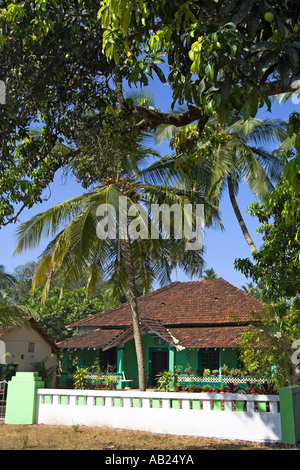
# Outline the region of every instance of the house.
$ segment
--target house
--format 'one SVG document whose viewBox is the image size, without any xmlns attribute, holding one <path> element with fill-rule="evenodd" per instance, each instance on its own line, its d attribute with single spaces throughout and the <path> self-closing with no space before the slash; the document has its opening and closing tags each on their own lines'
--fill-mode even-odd
<svg viewBox="0 0 300 470">
<path fill-rule="evenodd" d="M 10 365 L 10 374 L 17 372 L 29 372 L 34 371 L 34 363 L 39 362 L 48 358 L 46 362 L 46 367 L 48 368 L 56 366 L 59 351 L 55 343 L 46 333 L 35 319 L 31 318 L 28 321 L 28 326 L 15 326 L 4 328 L 0 326 L 0 364 L 7 366 Z M 51 386 L 55 384 L 55 374 L 54 374 Z"/>
<path fill-rule="evenodd" d="M 184 368 L 191 366 L 193 373 L 200 375 L 204 369 L 217 369 L 221 372 L 221 367 L 225 364 L 232 368 L 237 368 L 239 359 L 236 346 L 240 333 L 249 327 L 249 323 L 253 320 L 252 311 L 262 310 L 264 303 L 220 278 L 216 279 L 190 282 L 175 282 L 138 298 L 138 306 L 142 336 L 145 365 L 148 386 L 154 386 L 156 374 L 163 370 L 174 370 L 176 366 Z M 67 370 L 68 352 L 76 350 L 78 358 L 78 367 L 90 367 L 97 359 L 104 370 L 110 364 L 115 364 L 119 374 L 124 370 L 138 387 L 137 363 L 131 321 L 130 304 L 127 302 L 111 309 L 89 316 L 68 326 L 73 330 L 78 328 L 78 335 L 60 342 L 56 346 L 64 352 L 63 369 Z M 234 317 L 234 313 L 239 317 L 239 321 Z"/>
</svg>

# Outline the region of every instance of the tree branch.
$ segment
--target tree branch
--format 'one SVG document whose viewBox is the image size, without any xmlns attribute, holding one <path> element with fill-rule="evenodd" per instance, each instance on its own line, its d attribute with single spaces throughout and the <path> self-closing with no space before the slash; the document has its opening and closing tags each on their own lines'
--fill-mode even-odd
<svg viewBox="0 0 300 470">
<path fill-rule="evenodd" d="M 282 81 L 280 80 L 264 84 L 263 86 L 266 90 L 266 94 L 267 96 L 271 96 L 279 94 L 296 92 L 300 87 L 300 77 L 297 78 L 287 85 L 283 85 Z"/>
<path fill-rule="evenodd" d="M 167 113 L 152 109 L 147 108 L 142 106 L 129 106 L 124 109 L 124 119 L 141 118 L 141 121 L 137 122 L 136 127 L 144 129 L 148 127 L 157 128 L 159 125 L 164 124 L 174 125 L 176 127 L 181 127 L 189 124 L 195 121 L 199 121 L 199 126 L 201 130 L 204 127 L 208 119 L 208 115 L 207 115 L 199 108 L 191 106 L 188 111 L 181 113 Z"/>
</svg>

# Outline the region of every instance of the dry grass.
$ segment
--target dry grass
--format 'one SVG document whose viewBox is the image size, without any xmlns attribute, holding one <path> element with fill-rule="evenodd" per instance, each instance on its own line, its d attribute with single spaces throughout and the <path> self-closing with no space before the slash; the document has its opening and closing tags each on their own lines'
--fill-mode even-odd
<svg viewBox="0 0 300 470">
<path fill-rule="evenodd" d="M 0 440 L 0 450 L 110 450 L 114 451 L 127 450 L 166 450 L 170 451 L 174 450 L 178 451 L 197 450 L 276 450 L 291 449 L 300 450 L 299 446 L 289 446 L 277 444 L 267 444 L 251 443 L 240 441 L 219 440 L 204 438 L 152 434 L 144 432 L 108 429 L 109 428 L 103 428 L 76 426 L 71 427 L 63 426 L 35 425 L 7 425 L 2 422 L 0 426 L 1 439 Z"/>
</svg>

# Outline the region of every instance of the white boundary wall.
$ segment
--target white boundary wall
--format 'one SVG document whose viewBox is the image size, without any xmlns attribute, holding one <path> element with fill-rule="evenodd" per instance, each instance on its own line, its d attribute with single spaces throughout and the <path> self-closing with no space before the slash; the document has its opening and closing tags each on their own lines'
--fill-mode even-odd
<svg viewBox="0 0 300 470">
<path fill-rule="evenodd" d="M 146 431 L 156 433 L 217 438 L 222 439 L 241 440 L 263 442 L 281 442 L 281 429 L 279 407 L 279 395 L 248 395 L 244 394 L 156 392 L 83 390 L 55 389 L 37 389 L 36 424 L 65 425 L 106 426 L 112 428 Z M 264 408 L 268 411 L 257 411 Z"/>
</svg>

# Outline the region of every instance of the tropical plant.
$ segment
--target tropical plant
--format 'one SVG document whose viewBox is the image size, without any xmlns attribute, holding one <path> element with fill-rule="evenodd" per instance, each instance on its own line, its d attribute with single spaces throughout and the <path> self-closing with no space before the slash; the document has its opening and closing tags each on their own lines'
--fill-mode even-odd
<svg viewBox="0 0 300 470">
<path fill-rule="evenodd" d="M 208 217 L 213 217 L 217 214 L 209 203 L 207 206 L 204 196 L 163 185 L 156 185 L 139 181 L 139 172 L 141 167 L 149 157 L 153 157 L 153 151 L 143 147 L 139 140 L 134 150 L 133 142 L 125 148 L 119 140 L 120 151 L 115 143 L 115 157 L 106 168 L 102 180 L 98 165 L 99 136 L 93 128 L 85 136 L 79 135 L 78 140 L 79 148 L 77 157 L 73 162 L 72 170 L 78 177 L 83 179 L 83 186 L 95 185 L 92 189 L 85 193 L 58 204 L 47 211 L 36 215 L 30 220 L 20 225 L 17 231 L 18 242 L 15 253 L 37 246 L 43 236 L 55 236 L 41 256 L 33 278 L 33 290 L 40 285 L 44 285 L 42 302 L 47 298 L 54 275 L 60 272 L 64 272 L 64 282 L 61 292 L 75 279 L 79 278 L 82 274 L 88 275 L 87 290 L 88 296 L 96 287 L 98 282 L 104 279 L 112 288 L 112 295 L 122 295 L 128 288 L 139 375 L 139 388 L 145 390 L 145 372 L 137 303 L 136 282 L 138 278 L 144 292 L 150 291 L 154 279 L 162 284 L 170 282 L 171 268 L 170 260 L 175 258 L 182 269 L 189 275 L 199 275 L 202 270 L 202 250 L 186 250 L 185 232 L 180 239 L 175 237 L 174 221 L 170 221 L 170 236 L 164 237 L 165 228 L 151 218 L 151 204 L 179 204 L 182 208 L 184 203 L 204 203 Z M 147 230 L 151 225 L 159 236 L 150 238 Z M 99 213 L 99 208 L 104 211 Z"/>
<path fill-rule="evenodd" d="M 224 375 L 228 375 L 230 372 L 230 371 L 229 367 L 225 364 L 224 363 L 221 369 Z"/>
<path fill-rule="evenodd" d="M 32 363 L 35 372 L 36 371 L 37 372 L 44 382 L 46 388 L 49 387 L 53 379 L 53 377 L 56 371 L 56 366 L 47 366 L 47 363 L 50 358 L 54 356 L 52 355 L 48 356 L 47 356 L 40 361 L 36 361 Z"/>
<path fill-rule="evenodd" d="M 14 277 L 9 274 L 5 272 L 4 268 L 1 264 L 0 269 L 0 324 L 2 327 L 17 326 L 29 326 L 28 319 L 31 317 L 37 319 L 38 315 L 35 309 L 29 306 L 23 305 L 15 301 L 10 288 L 15 286 L 15 281 Z"/>
<path fill-rule="evenodd" d="M 203 280 L 216 279 L 219 273 L 216 273 L 214 269 L 213 268 L 209 268 L 204 271 L 204 275 L 202 277 Z"/>
<path fill-rule="evenodd" d="M 239 387 L 236 383 L 232 382 L 229 382 L 226 386 L 226 392 L 231 393 L 238 393 L 239 391 Z"/>
<path fill-rule="evenodd" d="M 1 24 L 6 32 L 1 37 L 1 68 L 7 84 L 7 105 L 2 107 L 1 142 L 0 225 L 16 221 L 21 210 L 41 201 L 42 192 L 52 180 L 56 171 L 64 165 L 64 158 L 48 158 L 58 136 L 66 135 L 77 125 L 76 120 L 92 100 L 99 107 L 106 101 L 117 101 L 122 110 L 122 118 L 132 124 L 131 129 L 144 129 L 155 128 L 161 123 L 182 126 L 198 121 L 200 133 L 213 111 L 226 121 L 232 112 L 243 112 L 244 118 L 254 117 L 260 107 L 266 104 L 270 112 L 272 107 L 271 96 L 297 90 L 299 62 L 299 15 L 298 0 L 287 0 L 282 2 L 222 0 L 202 3 L 192 0 L 185 2 L 164 0 L 160 2 L 143 0 L 136 2 L 104 0 L 100 2 L 82 1 L 74 3 L 43 0 L 43 2 L 2 2 L 1 7 Z M 122 83 L 143 87 L 158 77 L 172 92 L 172 109 L 176 103 L 188 105 L 183 113 L 168 113 L 143 103 L 128 104 L 123 97 Z M 45 123 L 42 143 L 38 146 L 28 138 L 25 145 L 16 149 L 16 143 L 28 135 L 28 126 L 39 115 Z"/>
<path fill-rule="evenodd" d="M 242 374 L 241 370 L 238 368 L 232 368 L 230 371 L 230 375 L 235 376 L 241 376 Z"/>
<path fill-rule="evenodd" d="M 300 224 L 299 211 L 299 198 L 284 174 L 268 198 L 261 203 L 256 203 L 251 206 L 251 213 L 257 217 L 260 224 L 259 230 L 263 238 L 262 246 L 253 256 L 253 260 L 245 259 L 236 259 L 235 267 L 248 277 L 263 287 L 264 295 L 268 303 L 261 313 L 253 312 L 253 327 L 242 334 L 239 346 L 243 355 L 243 361 L 247 369 L 268 377 L 272 371 L 280 386 L 287 386 L 298 384 L 300 379 L 298 364 L 298 360 L 295 356 L 295 343 L 298 339 L 300 330 L 299 313 L 300 308 L 299 295 L 300 260 L 299 241 L 299 228 Z M 292 207 L 292 212 L 288 209 Z"/>
<path fill-rule="evenodd" d="M 278 383 L 277 383 L 275 378 L 270 378 L 263 382 L 260 386 L 260 390 L 262 394 L 269 395 L 278 394 Z"/>
<path fill-rule="evenodd" d="M 244 394 L 257 394 L 259 389 L 259 386 L 256 384 L 250 383 L 248 380 L 245 387 L 241 388 L 241 393 Z"/>
<path fill-rule="evenodd" d="M 176 389 L 178 385 L 177 382 L 177 374 L 176 374 L 172 371 L 165 370 L 160 372 L 156 375 L 158 390 L 162 390 L 166 392 Z"/>
<path fill-rule="evenodd" d="M 86 368 L 79 368 L 75 373 L 73 377 L 74 388 L 77 390 L 83 390 L 87 388 L 88 384 L 87 376 L 88 374 L 88 369 Z"/>
<path fill-rule="evenodd" d="M 188 364 L 184 371 L 185 371 L 186 374 L 189 375 L 192 373 L 192 368 L 190 364 Z"/>
<path fill-rule="evenodd" d="M 227 189 L 232 207 L 243 234 L 252 252 L 257 250 L 247 228 L 236 199 L 240 183 L 244 182 L 258 199 L 264 198 L 273 187 L 273 183 L 277 181 L 282 171 L 282 163 L 278 153 L 270 153 L 264 145 L 274 142 L 282 141 L 287 137 L 286 128 L 286 123 L 277 119 L 266 119 L 262 120 L 250 118 L 246 121 L 234 116 L 228 125 L 224 126 L 214 118 L 210 119 L 200 136 L 196 124 L 178 130 L 175 126 L 161 126 L 157 132 L 157 141 L 170 140 L 170 144 L 175 153 L 162 158 L 147 169 L 147 177 L 151 176 L 156 181 L 162 178 L 175 180 L 178 185 L 195 189 L 205 187 L 207 198 L 214 206 L 218 206 L 226 188 Z"/>
<path fill-rule="evenodd" d="M 107 389 L 114 390 L 116 387 L 118 383 L 118 379 L 115 377 L 110 375 L 110 376 L 105 377 L 105 378 L 102 383 Z"/>
<path fill-rule="evenodd" d="M 5 269 L 3 265 L 0 265 L 0 293 L 1 297 L 5 296 L 5 292 L 7 289 L 8 288 L 12 286 L 14 287 L 16 282 L 16 279 L 11 275 L 5 272 Z"/>
</svg>

